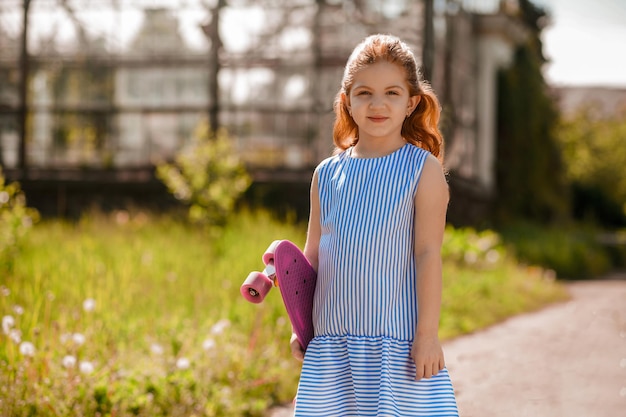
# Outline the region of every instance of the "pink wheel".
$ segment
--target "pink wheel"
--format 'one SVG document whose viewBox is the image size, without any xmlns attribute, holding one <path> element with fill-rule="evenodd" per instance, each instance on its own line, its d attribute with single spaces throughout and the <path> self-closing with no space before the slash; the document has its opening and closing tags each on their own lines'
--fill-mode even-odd
<svg viewBox="0 0 626 417">
<path fill-rule="evenodd" d="M 270 245 L 263 255 L 262 259 L 264 264 L 268 265 L 273 262 L 274 258 L 274 253 L 277 246 L 281 241 L 282 240 L 274 240 Z"/>
<path fill-rule="evenodd" d="M 247 301 L 254 303 L 261 303 L 272 287 L 273 283 L 264 273 L 254 271 L 250 273 L 240 288 L 240 292 Z"/>
</svg>

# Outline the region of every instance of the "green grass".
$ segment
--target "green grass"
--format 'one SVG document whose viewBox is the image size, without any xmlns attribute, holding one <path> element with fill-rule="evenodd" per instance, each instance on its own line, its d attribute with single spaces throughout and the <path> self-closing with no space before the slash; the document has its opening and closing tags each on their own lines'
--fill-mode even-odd
<svg viewBox="0 0 626 417">
<path fill-rule="evenodd" d="M 250 271 L 262 268 L 261 255 L 273 238 L 289 239 L 303 247 L 306 225 L 280 222 L 263 213 L 239 213 L 221 234 L 212 234 L 171 217 L 139 213 L 91 214 L 75 224 L 54 219 L 40 222 L 29 233 L 11 274 L 0 278 L 0 317 L 11 317 L 0 335 L 0 415 L 25 416 L 101 415 L 106 416 L 260 416 L 273 404 L 290 401 L 294 397 L 300 366 L 289 355 L 290 328 L 279 297 L 272 293 L 260 306 L 248 303 L 239 295 L 239 286 Z M 501 246 L 496 236 L 449 228 L 446 234 L 441 337 L 446 339 L 479 329 L 517 313 L 535 309 L 566 297 L 563 288 L 539 269 L 520 269 Z M 32 343 L 34 355 L 29 355 L 27 342 Z"/>
</svg>

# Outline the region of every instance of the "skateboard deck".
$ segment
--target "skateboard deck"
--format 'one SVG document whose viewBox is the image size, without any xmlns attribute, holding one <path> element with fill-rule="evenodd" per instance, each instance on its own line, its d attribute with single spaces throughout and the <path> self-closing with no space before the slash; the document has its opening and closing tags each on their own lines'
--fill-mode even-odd
<svg viewBox="0 0 626 417">
<path fill-rule="evenodd" d="M 255 303 L 260 303 L 268 293 L 272 286 L 277 286 L 280 291 L 286 310 L 294 331 L 301 345 L 305 351 L 314 334 L 312 319 L 313 299 L 317 276 L 315 271 L 300 249 L 290 241 L 281 240 L 273 242 L 263 256 L 263 261 L 267 268 L 262 272 L 252 272 L 244 282 L 240 290 L 242 295 L 249 301 Z"/>
</svg>

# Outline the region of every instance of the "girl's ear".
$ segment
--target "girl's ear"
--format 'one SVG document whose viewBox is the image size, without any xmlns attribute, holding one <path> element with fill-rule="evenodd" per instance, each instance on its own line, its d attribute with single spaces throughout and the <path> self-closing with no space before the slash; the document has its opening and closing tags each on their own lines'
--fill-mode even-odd
<svg viewBox="0 0 626 417">
<path fill-rule="evenodd" d="M 421 100 L 421 95 L 410 96 L 407 111 L 407 116 L 411 115 L 418 105 Z"/>
</svg>

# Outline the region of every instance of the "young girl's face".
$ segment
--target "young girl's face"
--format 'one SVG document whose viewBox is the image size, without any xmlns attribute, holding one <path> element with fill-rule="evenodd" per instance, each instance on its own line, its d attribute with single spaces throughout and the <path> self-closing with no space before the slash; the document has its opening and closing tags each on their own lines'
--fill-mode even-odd
<svg viewBox="0 0 626 417">
<path fill-rule="evenodd" d="M 401 66 L 385 61 L 381 61 L 368 66 L 355 74 L 353 85 L 348 97 L 344 98 L 359 131 L 359 140 L 379 139 L 394 140 L 402 139 L 401 134 L 402 125 L 406 117 L 412 113 L 419 100 L 419 96 L 410 96 L 405 71 Z"/>
</svg>

